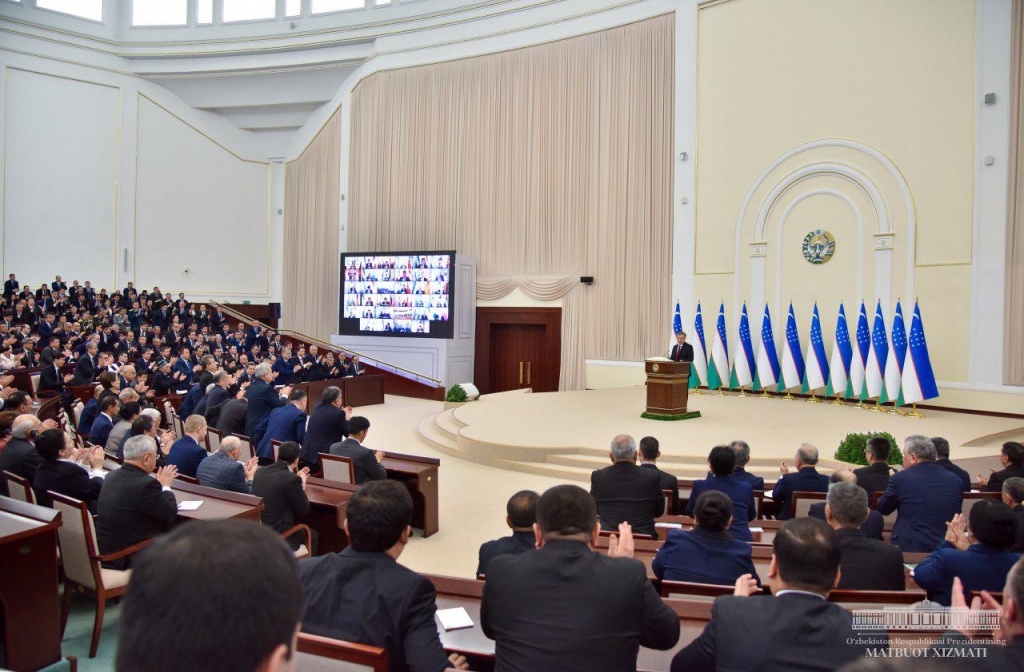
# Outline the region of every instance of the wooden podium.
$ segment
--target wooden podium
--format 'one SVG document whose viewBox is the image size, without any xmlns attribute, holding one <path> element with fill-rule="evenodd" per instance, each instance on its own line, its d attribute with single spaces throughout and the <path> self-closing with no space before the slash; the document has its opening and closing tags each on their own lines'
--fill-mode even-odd
<svg viewBox="0 0 1024 672">
<path fill-rule="evenodd" d="M 699 411 L 688 412 L 688 385 L 691 363 L 656 360 L 646 360 L 645 365 L 647 392 L 647 409 L 641 417 L 665 420 L 682 420 L 701 416 Z"/>
</svg>

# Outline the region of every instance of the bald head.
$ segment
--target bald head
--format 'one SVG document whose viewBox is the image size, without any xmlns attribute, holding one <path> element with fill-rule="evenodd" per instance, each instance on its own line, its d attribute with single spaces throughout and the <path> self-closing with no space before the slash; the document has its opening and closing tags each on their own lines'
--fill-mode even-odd
<svg viewBox="0 0 1024 672">
<path fill-rule="evenodd" d="M 637 450 L 635 440 L 629 435 L 622 434 L 615 437 L 611 443 L 610 449 L 612 460 L 615 462 L 624 461 L 635 462 Z"/>
<path fill-rule="evenodd" d="M 30 414 L 23 414 L 16 417 L 12 426 L 12 437 L 16 439 L 21 439 L 30 441 L 34 441 L 34 432 L 37 432 L 42 423 L 37 416 Z"/>
</svg>

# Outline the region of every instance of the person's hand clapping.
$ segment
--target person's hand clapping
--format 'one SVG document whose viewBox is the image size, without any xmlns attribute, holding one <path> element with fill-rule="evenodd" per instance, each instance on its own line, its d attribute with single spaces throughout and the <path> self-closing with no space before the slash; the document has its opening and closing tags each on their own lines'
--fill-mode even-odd
<svg viewBox="0 0 1024 672">
<path fill-rule="evenodd" d="M 297 474 L 300 478 L 302 482 L 302 485 L 304 488 L 310 475 L 310 471 L 308 467 L 304 467 L 297 472 Z"/>
<path fill-rule="evenodd" d="M 970 542 L 966 532 L 966 522 L 963 514 L 956 514 L 951 521 L 946 523 L 947 529 L 945 536 L 945 541 L 947 541 L 960 550 L 966 550 L 970 546 Z"/>
<path fill-rule="evenodd" d="M 635 545 L 630 523 L 626 522 L 621 522 L 618 528 L 618 536 L 612 534 L 609 538 L 609 545 L 607 555 L 610 557 L 617 557 L 632 558 L 634 554 Z"/>
<path fill-rule="evenodd" d="M 469 665 L 467 659 L 462 654 L 453 653 L 449 655 L 448 659 L 452 668 L 459 670 L 469 670 Z"/>
<path fill-rule="evenodd" d="M 258 458 L 254 456 L 245 464 L 244 469 L 245 478 L 247 481 L 253 479 L 255 473 L 258 468 Z"/>
<path fill-rule="evenodd" d="M 52 419 L 48 419 L 43 421 L 41 426 L 43 431 L 60 428 L 56 420 Z"/>
<path fill-rule="evenodd" d="M 169 465 L 164 467 L 159 468 L 156 473 L 156 480 L 164 487 L 170 487 L 172 483 L 178 474 L 177 466 L 173 465 Z"/>
<path fill-rule="evenodd" d="M 742 574 L 736 581 L 734 587 L 734 596 L 746 597 L 759 591 L 756 580 L 754 580 L 751 574 Z"/>
<path fill-rule="evenodd" d="M 97 470 L 102 468 L 105 458 L 103 446 L 94 446 L 88 453 L 87 459 L 92 469 Z"/>
<path fill-rule="evenodd" d="M 784 475 L 790 473 L 790 469 L 785 461 L 782 461 L 779 466 L 780 473 Z"/>
</svg>

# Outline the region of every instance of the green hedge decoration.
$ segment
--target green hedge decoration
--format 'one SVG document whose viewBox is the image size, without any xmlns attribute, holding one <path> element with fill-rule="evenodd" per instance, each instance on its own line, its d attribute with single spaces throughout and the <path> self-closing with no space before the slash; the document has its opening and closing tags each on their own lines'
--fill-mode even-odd
<svg viewBox="0 0 1024 672">
<path fill-rule="evenodd" d="M 672 421 L 692 419 L 702 417 L 699 411 L 698 411 L 675 415 L 655 414 L 646 412 L 641 414 L 641 418 L 663 421 Z"/>
<path fill-rule="evenodd" d="M 861 465 L 866 465 L 865 449 L 868 439 L 876 437 L 885 438 L 890 442 L 891 450 L 887 462 L 891 465 L 902 465 L 903 459 L 902 453 L 894 436 L 887 432 L 869 432 L 867 433 L 851 433 L 846 436 L 835 452 L 835 459 L 843 462 Z"/>
<path fill-rule="evenodd" d="M 446 401 L 459 403 L 467 401 L 467 394 L 460 384 L 456 384 L 449 389 L 446 396 Z"/>
</svg>

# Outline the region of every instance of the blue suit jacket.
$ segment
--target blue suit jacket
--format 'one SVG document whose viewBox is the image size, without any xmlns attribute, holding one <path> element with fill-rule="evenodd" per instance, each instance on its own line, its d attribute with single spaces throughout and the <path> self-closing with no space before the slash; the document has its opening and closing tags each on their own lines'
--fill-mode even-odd
<svg viewBox="0 0 1024 672">
<path fill-rule="evenodd" d="M 750 484 L 739 481 L 731 475 L 726 477 L 713 476 L 707 479 L 696 481 L 693 486 L 687 505 L 685 515 L 693 516 L 696 501 L 700 494 L 709 491 L 720 491 L 729 496 L 733 505 L 733 519 L 730 529 L 735 539 L 748 542 L 753 540 L 748 522 L 756 517 L 757 509 Z"/>
<path fill-rule="evenodd" d="M 742 482 L 745 482 L 749 484 L 753 490 L 764 490 L 764 478 L 755 475 L 748 472 L 742 467 L 737 467 L 733 473 L 733 477 Z"/>
<path fill-rule="evenodd" d="M 233 460 L 224 452 L 218 451 L 203 459 L 197 470 L 197 475 L 200 485 L 247 494 L 251 492 L 251 481 L 246 481 L 243 466 L 240 462 Z"/>
<path fill-rule="evenodd" d="M 93 422 L 90 428 L 89 439 L 94 445 L 105 446 L 111 430 L 113 429 L 113 421 L 101 412 Z"/>
<path fill-rule="evenodd" d="M 256 435 L 257 429 L 266 422 L 272 410 L 286 404 L 287 400 L 279 395 L 277 391 L 262 379 L 255 379 L 245 393 L 249 401 L 246 419 L 246 435 L 258 442 L 261 437 Z"/>
<path fill-rule="evenodd" d="M 186 436 L 173 443 L 167 456 L 167 463 L 177 466 L 179 473 L 188 476 L 195 478 L 200 464 L 209 454 L 191 436 Z"/>
<path fill-rule="evenodd" d="M 291 402 L 281 407 L 272 410 L 268 418 L 266 429 L 257 447 L 257 455 L 261 458 L 273 459 L 273 452 L 270 442 L 271 440 L 286 441 L 294 441 L 301 444 L 305 435 L 307 415 Z"/>
<path fill-rule="evenodd" d="M 715 534 L 696 528 L 691 531 L 674 529 L 669 532 L 664 543 L 653 560 L 652 567 L 658 579 L 722 585 L 733 585 L 739 576 L 749 573 L 760 583 L 760 579 L 753 565 L 751 545 L 726 534 Z"/>
<path fill-rule="evenodd" d="M 274 382 L 277 385 L 288 385 L 292 383 L 293 369 L 297 363 L 294 359 L 285 360 L 282 355 L 277 357 L 272 369 L 276 376 Z"/>
<path fill-rule="evenodd" d="M 828 492 L 829 477 L 818 473 L 814 467 L 805 467 L 800 470 L 783 475 L 776 484 L 771 497 L 780 504 L 779 520 L 785 520 L 790 518 L 791 497 L 793 492 Z"/>
<path fill-rule="evenodd" d="M 1006 577 L 1010 569 L 1022 555 L 1001 550 L 982 544 L 974 543 L 965 551 L 958 550 L 947 541 L 943 540 L 933 552 L 914 569 L 913 576 L 916 583 L 927 591 L 929 599 L 945 606 L 950 606 L 953 577 L 960 577 L 965 594 L 973 590 L 1001 591 L 1005 585 Z"/>
<path fill-rule="evenodd" d="M 877 509 L 883 516 L 898 510 L 898 515 L 891 536 L 891 543 L 898 545 L 904 552 L 927 553 L 936 549 L 943 540 L 946 532 L 946 525 L 962 508 L 962 484 L 957 476 L 933 461 L 924 461 L 912 467 L 898 472 L 891 477 L 886 491 L 878 501 Z"/>
<path fill-rule="evenodd" d="M 80 420 L 77 429 L 78 434 L 84 437 L 88 437 L 92 426 L 99 412 L 98 399 L 94 396 L 84 407 L 80 416 Z"/>
</svg>

